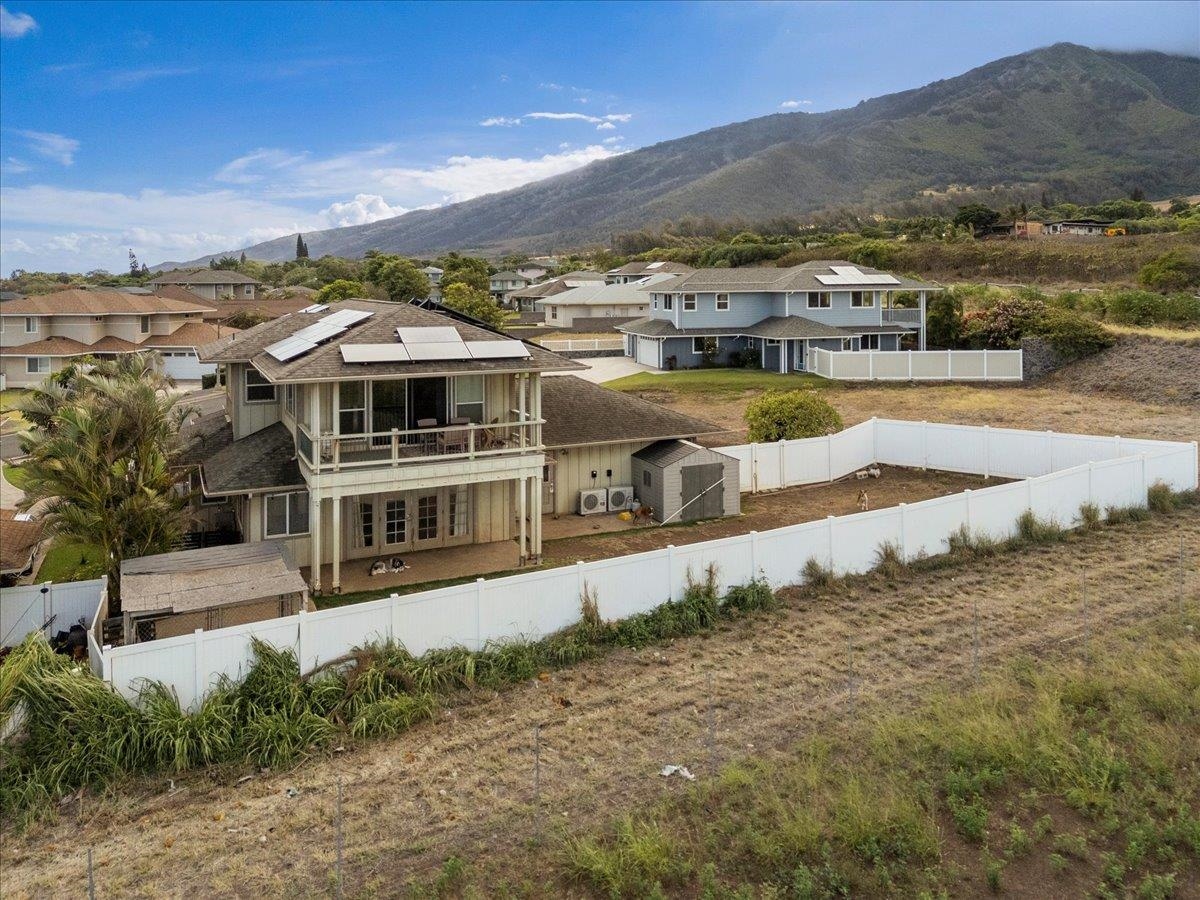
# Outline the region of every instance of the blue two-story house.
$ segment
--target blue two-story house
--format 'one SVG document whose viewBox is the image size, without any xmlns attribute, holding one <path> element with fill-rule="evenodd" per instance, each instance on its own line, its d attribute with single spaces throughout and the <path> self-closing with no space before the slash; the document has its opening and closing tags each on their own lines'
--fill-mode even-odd
<svg viewBox="0 0 1200 900">
<path fill-rule="evenodd" d="M 927 295 L 940 287 L 842 261 L 815 261 L 788 268 L 747 267 L 703 269 L 645 286 L 650 296 L 650 316 L 623 325 L 626 355 L 645 365 L 661 369 L 740 364 L 757 353 L 760 367 L 777 372 L 805 371 L 809 347 L 839 351 L 925 349 L 925 312 Z M 894 305 L 901 293 L 916 297 L 916 307 Z"/>
</svg>

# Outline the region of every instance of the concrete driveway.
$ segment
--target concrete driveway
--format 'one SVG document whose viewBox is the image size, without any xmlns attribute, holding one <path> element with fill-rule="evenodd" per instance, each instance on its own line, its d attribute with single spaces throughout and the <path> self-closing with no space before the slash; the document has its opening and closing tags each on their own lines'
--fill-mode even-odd
<svg viewBox="0 0 1200 900">
<path fill-rule="evenodd" d="M 633 359 L 625 357 L 598 357 L 579 359 L 575 361 L 590 367 L 587 370 L 562 374 L 573 374 L 582 379 L 594 383 L 599 384 L 629 375 L 640 373 L 660 374 L 659 370 L 637 363 Z M 545 373 L 549 376 L 553 373 Z"/>
</svg>

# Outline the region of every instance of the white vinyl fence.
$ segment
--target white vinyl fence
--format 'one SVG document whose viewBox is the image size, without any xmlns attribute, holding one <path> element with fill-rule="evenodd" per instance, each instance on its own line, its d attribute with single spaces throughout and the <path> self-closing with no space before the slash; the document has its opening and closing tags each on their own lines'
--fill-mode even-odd
<svg viewBox="0 0 1200 900">
<path fill-rule="evenodd" d="M 807 370 L 822 377 L 840 380 L 885 380 L 908 381 L 935 380 L 975 381 L 1022 381 L 1022 350 L 944 350 L 922 351 L 832 351 L 810 347 L 807 359 Z"/>
<path fill-rule="evenodd" d="M 776 587 L 803 581 L 800 570 L 811 557 L 840 574 L 869 571 L 881 544 L 893 543 L 906 559 L 945 552 L 948 538 L 962 527 L 999 538 L 1011 534 L 1024 510 L 1071 527 L 1083 503 L 1117 507 L 1145 505 L 1148 487 L 1159 481 L 1177 490 L 1197 487 L 1196 443 L 1175 443 L 874 419 L 833 436 L 778 444 L 721 448 L 742 460 L 742 485 L 761 489 L 831 480 L 875 462 L 1005 476 L 1024 480 L 900 506 L 549 570 L 524 573 L 283 618 L 104 650 L 101 675 L 125 696 L 134 696 L 145 678 L 172 686 L 185 706 L 193 706 L 223 676 L 241 678 L 253 661 L 252 637 L 296 652 L 304 672 L 371 640 L 398 640 L 413 654 L 458 644 L 476 650 L 491 642 L 517 638 L 536 639 L 577 622 L 585 584 L 596 597 L 601 615 L 610 621 L 645 611 L 683 594 L 689 577 L 700 577 L 707 566 L 716 565 L 720 590 L 761 577 Z"/>
<path fill-rule="evenodd" d="M 85 626 L 90 628 L 103 602 L 106 592 L 106 578 L 56 584 L 50 582 L 0 589 L 0 647 L 16 646 L 30 633 L 41 630 L 53 618 L 53 622 L 45 631 L 48 638 L 55 632 L 68 630 L 82 618 Z"/>
<path fill-rule="evenodd" d="M 556 340 L 545 340 L 541 342 L 541 346 L 548 350 L 556 352 L 586 351 L 624 350 L 624 339 L 620 337 L 608 339 L 578 339 Z"/>
</svg>

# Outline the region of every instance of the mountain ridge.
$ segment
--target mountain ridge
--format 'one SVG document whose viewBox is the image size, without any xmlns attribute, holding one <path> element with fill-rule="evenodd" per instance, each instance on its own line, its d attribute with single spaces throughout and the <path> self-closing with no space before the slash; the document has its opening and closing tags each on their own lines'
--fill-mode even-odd
<svg viewBox="0 0 1200 900">
<path fill-rule="evenodd" d="M 476 251 L 576 246 L 602 239 L 610 233 L 688 216 L 751 220 L 805 215 L 840 206 L 884 207 L 915 198 L 921 190 L 952 184 L 984 188 L 1007 183 L 1040 184 L 1060 196 L 1086 201 L 1124 193 L 1134 185 L 1160 196 L 1196 192 L 1200 180 L 1200 58 L 1145 51 L 1100 51 L 1072 44 L 1057 44 L 986 63 L 960 75 L 824 113 L 777 113 L 670 139 L 513 189 L 430 210 L 421 210 L 367 224 L 304 233 L 311 255 L 361 256 L 367 249 L 427 255 L 453 249 Z M 182 265 L 201 265 L 228 252 L 270 262 L 294 257 L 295 235 L 202 257 Z"/>
</svg>

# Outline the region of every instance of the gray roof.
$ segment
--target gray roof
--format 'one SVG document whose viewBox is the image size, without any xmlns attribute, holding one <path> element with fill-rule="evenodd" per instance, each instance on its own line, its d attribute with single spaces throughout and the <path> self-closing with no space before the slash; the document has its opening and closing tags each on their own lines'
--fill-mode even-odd
<svg viewBox="0 0 1200 900">
<path fill-rule="evenodd" d="M 571 288 L 539 301 L 535 305 L 575 306 L 606 305 L 648 305 L 649 299 L 644 292 L 647 285 L 664 282 L 672 277 L 669 273 L 661 273 L 656 275 L 649 275 L 636 282 L 612 284 L 597 283 Z"/>
<path fill-rule="evenodd" d="M 179 461 L 180 466 L 190 466 L 199 464 L 233 442 L 232 429 L 223 408 L 186 422 L 180 427 L 179 435 L 182 448 Z"/>
<path fill-rule="evenodd" d="M 605 275 L 632 275 L 661 273 L 674 274 L 682 274 L 694 272 L 695 268 L 687 264 L 668 261 L 634 261 L 617 268 L 607 271 Z"/>
<path fill-rule="evenodd" d="M 250 362 L 271 382 L 321 381 L 347 379 L 366 379 L 485 372 L 569 371 L 583 369 L 582 365 L 527 342 L 530 357 L 521 359 L 461 360 L 410 362 L 344 363 L 340 350 L 342 345 L 396 342 L 396 327 L 447 326 L 455 328 L 463 339 L 473 341 L 508 340 L 512 337 L 407 303 L 352 299 L 337 304 L 337 309 L 354 309 L 371 312 L 372 316 L 298 357 L 282 362 L 266 353 L 265 348 L 318 321 L 321 315 L 294 313 L 247 329 L 234 336 L 198 348 L 200 359 L 206 362 Z"/>
<path fill-rule="evenodd" d="M 794 315 L 768 317 L 748 326 L 737 326 L 678 328 L 669 320 L 649 318 L 642 318 L 615 326 L 616 330 L 646 337 L 681 338 L 704 336 L 711 337 L 742 336 L 781 340 L 792 340 L 834 338 L 846 338 L 864 334 L 904 333 L 913 329 L 899 324 L 881 325 L 856 325 L 834 326 Z"/>
<path fill-rule="evenodd" d="M 599 386 L 573 376 L 555 376 L 542 379 L 543 443 L 548 449 L 609 443 L 645 441 L 719 433 L 724 429 L 631 395 Z"/>
<path fill-rule="evenodd" d="M 836 327 L 799 316 L 771 316 L 745 329 L 742 333 L 748 336 L 771 339 L 841 338 L 855 332 L 850 328 Z"/>
<path fill-rule="evenodd" d="M 202 469 L 204 494 L 216 495 L 259 492 L 289 488 L 301 489 L 306 486 L 295 458 L 295 442 L 287 427 L 281 423 L 275 424 L 221 447 L 204 459 Z"/>
<path fill-rule="evenodd" d="M 239 272 L 228 270 L 198 269 L 193 271 L 177 270 L 162 274 L 150 280 L 149 284 L 261 284 L 259 281 Z"/>
<path fill-rule="evenodd" d="M 786 268 L 772 267 L 706 268 L 676 277 L 672 281 L 641 288 L 651 292 L 781 292 L 851 290 L 864 288 L 894 290 L 942 290 L 938 286 L 869 267 L 843 261 L 827 261 L 821 260 Z M 853 266 L 865 275 L 891 275 L 898 283 L 882 281 L 860 285 L 826 285 L 817 279 L 817 275 L 833 275 L 831 266 Z"/>
<path fill-rule="evenodd" d="M 700 446 L 683 440 L 663 440 L 642 449 L 633 454 L 633 457 L 654 466 L 663 467 L 670 465 L 703 450 Z"/>
<path fill-rule="evenodd" d="M 124 560 L 121 566 L 122 608 L 126 611 L 145 611 L 169 609 L 178 612 L 208 608 L 294 594 L 307 594 L 307 587 L 286 546 L 276 541 L 257 542 L 167 553 Z"/>
<path fill-rule="evenodd" d="M 491 280 L 510 280 L 529 281 L 525 277 L 513 271 L 502 271 L 489 276 Z"/>
</svg>

